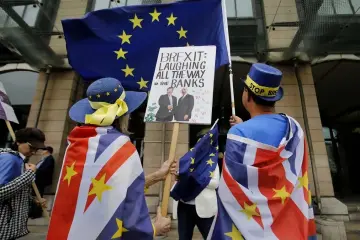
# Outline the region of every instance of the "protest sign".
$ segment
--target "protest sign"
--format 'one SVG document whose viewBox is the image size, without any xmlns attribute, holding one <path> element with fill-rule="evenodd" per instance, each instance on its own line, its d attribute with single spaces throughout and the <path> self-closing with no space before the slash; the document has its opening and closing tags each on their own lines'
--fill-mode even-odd
<svg viewBox="0 0 360 240">
<path fill-rule="evenodd" d="M 193 46 L 189 47 L 161 48 L 158 56 L 145 116 L 145 122 L 172 122 L 211 125 L 212 106 L 214 79 L 216 50 L 216 46 Z"/>
<path fill-rule="evenodd" d="M 0 81 L 0 119 L 13 122 L 18 124 L 19 123 L 14 111 L 12 107 L 9 99 L 7 95 L 4 87 L 2 83 Z"/>
</svg>

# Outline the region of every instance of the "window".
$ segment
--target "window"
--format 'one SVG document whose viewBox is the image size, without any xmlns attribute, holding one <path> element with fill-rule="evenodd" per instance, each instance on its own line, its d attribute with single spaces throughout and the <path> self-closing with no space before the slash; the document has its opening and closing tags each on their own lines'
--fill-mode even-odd
<svg viewBox="0 0 360 240">
<path fill-rule="evenodd" d="M 230 18 L 243 18 L 254 17 L 253 9 L 253 5 L 252 0 L 226 0 L 226 7 L 227 17 Z"/>
<path fill-rule="evenodd" d="M 226 0 L 226 8 L 227 16 L 230 18 L 243 18 L 254 17 L 252 0 Z M 124 6 L 135 5 L 148 4 L 161 3 L 161 0 L 95 0 L 94 6 L 94 10 L 98 10 L 102 9 L 118 7 Z"/>
<path fill-rule="evenodd" d="M 94 10 L 97 10 L 111 8 L 126 6 L 135 5 L 150 4 L 161 3 L 161 0 L 95 0 L 94 6 Z"/>
<path fill-rule="evenodd" d="M 351 15 L 355 13 L 360 15 L 359 7 L 360 9 L 360 0 L 324 0 L 318 12 L 318 14 L 323 16 L 330 15 Z"/>
<path fill-rule="evenodd" d="M 11 4 L 17 4 L 16 1 L 9 1 L 4 3 L 4 13 L 0 18 L 0 27 L 9 28 L 15 27 L 13 28 L 19 27 L 18 23 L 13 20 L 11 15 L 8 14 L 6 9 L 13 9 L 23 20 L 29 27 L 36 29 L 37 32 L 45 33 L 51 33 L 53 29 L 56 17 L 60 2 L 60 0 L 47 0 L 29 1 L 23 0 L 25 1 L 21 1 L 23 5 L 18 6 L 14 6 Z M 49 35 L 51 34 L 44 34 Z"/>
</svg>

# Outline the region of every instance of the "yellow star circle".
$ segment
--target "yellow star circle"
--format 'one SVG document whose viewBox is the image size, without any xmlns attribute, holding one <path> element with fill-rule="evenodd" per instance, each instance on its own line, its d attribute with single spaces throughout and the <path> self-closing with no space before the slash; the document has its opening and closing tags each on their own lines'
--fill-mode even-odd
<svg viewBox="0 0 360 240">
<path fill-rule="evenodd" d="M 130 37 L 131 39 L 132 35 L 127 35 L 125 31 L 123 29 L 123 31 L 122 35 L 117 36 L 121 39 L 122 39 L 122 43 L 121 44 L 127 43 L 130 44 Z"/>
<path fill-rule="evenodd" d="M 139 88 L 142 89 L 143 88 L 147 88 L 147 85 L 148 81 L 145 81 L 141 76 L 141 80 L 138 82 L 137 83 L 139 84 Z"/>
<path fill-rule="evenodd" d="M 173 13 L 171 13 L 170 17 L 167 18 L 168 22 L 168 27 L 170 25 L 174 25 L 175 27 L 175 21 L 177 18 L 178 17 L 174 17 Z"/>
<path fill-rule="evenodd" d="M 130 76 L 128 75 L 134 76 L 133 73 L 133 72 L 135 68 L 130 68 L 126 63 L 126 68 L 124 69 L 120 69 L 125 73 L 125 77 Z"/>
<path fill-rule="evenodd" d="M 176 32 L 179 34 L 179 39 L 183 38 L 181 37 L 187 38 L 186 35 L 186 34 L 188 31 L 183 29 L 183 27 L 181 27 L 181 29 Z"/>
<path fill-rule="evenodd" d="M 122 59 L 126 59 L 125 54 L 129 53 L 127 51 L 123 51 L 123 49 L 121 48 L 117 51 L 115 51 L 113 52 L 117 54 L 117 59 L 124 58 Z"/>
</svg>

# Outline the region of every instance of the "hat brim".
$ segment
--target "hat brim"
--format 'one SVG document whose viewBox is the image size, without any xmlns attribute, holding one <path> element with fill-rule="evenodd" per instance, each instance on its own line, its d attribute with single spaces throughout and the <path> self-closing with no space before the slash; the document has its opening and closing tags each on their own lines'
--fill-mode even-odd
<svg viewBox="0 0 360 240">
<path fill-rule="evenodd" d="M 97 110 L 94 110 L 90 105 L 89 100 L 86 98 L 77 102 L 70 108 L 69 113 L 70 118 L 74 121 L 80 123 L 85 123 L 85 116 L 93 113 Z M 128 107 L 128 112 L 126 113 L 130 113 L 136 110 L 145 100 L 148 94 L 144 92 L 140 92 L 126 91 L 126 96 L 124 100 L 126 103 Z"/>
<path fill-rule="evenodd" d="M 266 101 L 273 102 L 275 102 L 281 100 L 283 96 L 284 92 L 283 93 L 283 88 L 281 87 L 279 87 L 279 90 L 278 90 L 276 95 L 272 97 L 257 96 L 257 97 Z"/>
</svg>

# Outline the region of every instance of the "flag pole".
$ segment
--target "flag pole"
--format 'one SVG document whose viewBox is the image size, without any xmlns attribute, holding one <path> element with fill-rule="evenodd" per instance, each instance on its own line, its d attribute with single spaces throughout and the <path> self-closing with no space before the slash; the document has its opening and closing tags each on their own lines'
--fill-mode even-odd
<svg viewBox="0 0 360 240">
<path fill-rule="evenodd" d="M 15 134 L 10 122 L 7 120 L 5 120 L 6 125 L 13 140 L 13 142 L 16 142 L 16 139 Z M 35 193 L 36 197 L 40 204 L 42 198 L 36 185 L 35 182 L 32 182 L 32 187 Z M 47 207 L 41 207 L 43 208 L 44 215 L 48 220 L 49 218 L 49 214 L 47 210 Z"/>
<path fill-rule="evenodd" d="M 164 185 L 161 207 L 161 212 L 162 216 L 166 217 L 168 212 L 168 208 L 170 196 L 171 182 L 172 178 L 170 172 L 166 177 L 166 179 Z M 179 131 L 180 123 L 174 123 L 173 126 L 172 138 L 170 148 L 169 156 L 168 160 L 170 161 L 170 165 L 175 161 L 175 157 L 177 144 Z"/>
<path fill-rule="evenodd" d="M 232 65 L 230 47 L 229 36 L 228 25 L 226 9 L 226 5 L 225 0 L 222 0 L 222 12 L 223 18 L 224 32 L 226 45 L 227 49 L 229 64 L 229 75 L 231 99 L 231 103 L 232 115 L 234 116 L 236 115 L 235 108 L 234 91 L 233 82 L 233 78 Z"/>
<path fill-rule="evenodd" d="M 210 130 L 213 130 L 217 123 L 218 123 L 219 119 L 217 119 L 213 125 Z"/>
</svg>

